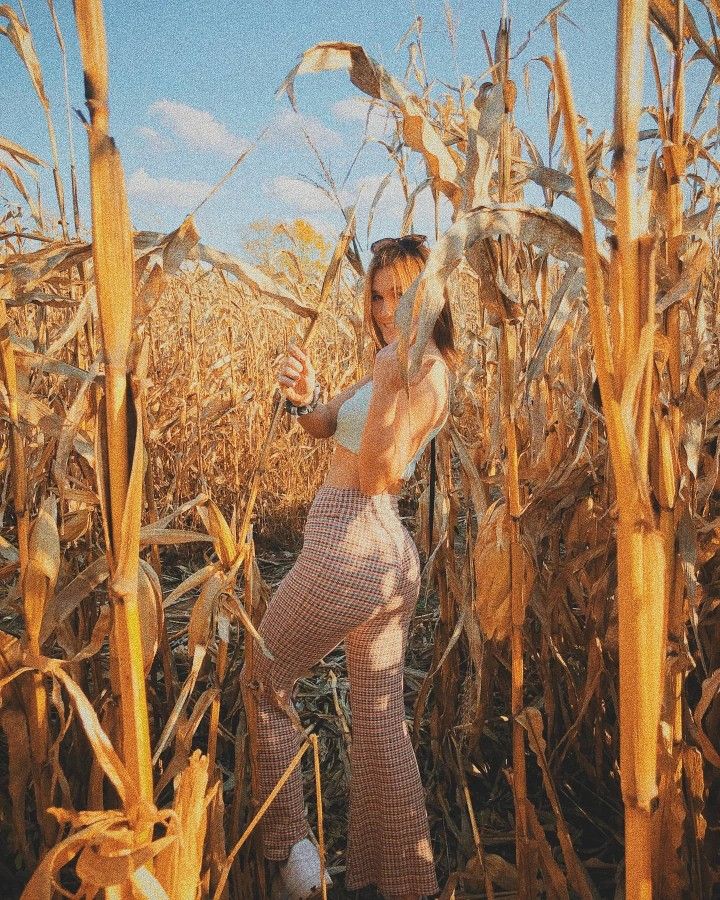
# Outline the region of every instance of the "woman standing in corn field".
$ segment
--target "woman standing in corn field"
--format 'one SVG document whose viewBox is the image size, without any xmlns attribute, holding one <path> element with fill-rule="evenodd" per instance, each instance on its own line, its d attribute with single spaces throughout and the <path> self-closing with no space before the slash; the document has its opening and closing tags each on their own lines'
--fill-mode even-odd
<svg viewBox="0 0 720 900">
<path fill-rule="evenodd" d="M 399 518 L 397 495 L 430 441 L 448 419 L 451 375 L 459 363 L 448 297 L 437 320 L 417 375 L 409 383 L 409 404 L 399 367 L 395 313 L 399 298 L 424 267 L 429 252 L 421 235 L 375 241 L 364 290 L 364 316 L 377 350 L 372 373 L 324 404 L 319 403 L 320 389 L 309 356 L 292 343 L 277 375 L 288 408 L 310 435 L 319 438 L 335 437 L 336 446 L 326 478 L 309 509 L 302 550 L 293 568 L 279 584 L 258 630 L 275 659 L 254 652 L 253 672 L 243 669 L 243 689 L 253 688 L 257 698 L 257 743 L 260 802 L 268 795 L 299 748 L 299 735 L 291 699 L 294 683 L 345 638 L 352 714 L 351 777 L 346 889 L 375 884 L 387 898 L 411 899 L 438 892 L 422 784 L 405 720 L 403 693 L 403 668 L 410 621 L 420 589 L 420 559 L 412 537 Z M 263 823 L 265 857 L 280 861 L 275 893 L 295 898 L 312 896 L 320 884 L 320 858 L 308 835 L 299 767 L 267 810 Z"/>
</svg>

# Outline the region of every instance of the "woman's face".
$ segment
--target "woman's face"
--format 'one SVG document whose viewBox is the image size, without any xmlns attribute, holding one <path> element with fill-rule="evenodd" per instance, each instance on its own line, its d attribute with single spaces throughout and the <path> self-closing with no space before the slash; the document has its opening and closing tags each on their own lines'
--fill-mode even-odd
<svg viewBox="0 0 720 900">
<path fill-rule="evenodd" d="M 398 335 L 394 319 L 400 294 L 399 287 L 396 283 L 392 269 L 387 266 L 376 271 L 371 284 L 371 313 L 386 344 L 392 343 Z"/>
</svg>

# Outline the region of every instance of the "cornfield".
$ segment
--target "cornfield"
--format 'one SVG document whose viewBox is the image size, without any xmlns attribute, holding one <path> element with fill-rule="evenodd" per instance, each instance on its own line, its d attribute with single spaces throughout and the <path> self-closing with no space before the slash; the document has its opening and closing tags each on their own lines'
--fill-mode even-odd
<svg viewBox="0 0 720 900">
<path fill-rule="evenodd" d="M 432 534 L 429 528 L 428 460 L 423 460 L 400 502 L 427 562 L 405 670 L 407 712 L 425 785 L 443 897 L 705 898 L 720 895 L 720 441 L 720 241 L 715 223 L 719 186 L 718 123 L 708 126 L 720 71 L 718 0 L 618 0 L 614 131 L 598 134 L 577 110 L 562 46 L 563 4 L 537 26 L 552 30 L 555 52 L 537 64 L 547 77 L 547 159 L 521 127 L 510 18 L 501 17 L 494 45 L 483 31 L 487 69 L 450 87 L 433 82 L 425 69 L 420 18 L 403 39 L 410 62 L 402 79 L 352 43 L 324 43 L 308 49 L 281 86 L 293 104 L 297 77 L 338 69 L 394 122 L 387 160 L 406 190 L 402 233 L 410 232 L 419 193 L 450 201 L 453 222 L 435 238 L 426 270 L 400 301 L 402 364 L 414 373 L 449 284 L 463 363 L 439 445 Z M 132 231 L 120 154 L 110 132 L 112 98 L 101 0 L 75 0 L 75 15 L 85 77 L 92 233 L 81 228 L 75 160 L 70 164 L 69 207 L 42 70 L 21 6 L 0 5 L 4 49 L 19 53 L 44 112 L 52 161 L 0 135 L 0 169 L 20 199 L 5 204 L 0 231 L 0 576 L 5 589 L 0 612 L 0 880 L 3 897 L 254 898 L 268 892 L 253 802 L 253 710 L 244 708 L 238 682 L 247 632 L 254 633 L 274 586 L 292 563 L 306 506 L 321 482 L 331 449 L 282 416 L 272 365 L 292 337 L 306 345 L 331 396 L 361 377 L 372 356 L 362 319 L 360 222 L 347 208 L 345 231 L 309 265 L 296 229 L 281 225 L 289 250 L 256 266 L 202 243 L 192 212 L 169 234 Z M 297 689 L 308 739 L 294 763 L 305 769 L 308 806 L 330 874 L 342 875 L 352 718 L 343 656 L 335 651 Z M 52 168 L 59 226 L 49 227 L 33 189 L 40 167 Z M 708 79 L 697 110 L 686 109 L 687 74 Z M 559 196 L 576 203 L 578 227 L 552 210 Z M 423 161 L 427 178 L 414 186 L 406 175 L 415 157 Z M 646 63 L 657 100 L 644 106 Z M 228 174 L 242 179 L 242 157 Z"/>
</svg>

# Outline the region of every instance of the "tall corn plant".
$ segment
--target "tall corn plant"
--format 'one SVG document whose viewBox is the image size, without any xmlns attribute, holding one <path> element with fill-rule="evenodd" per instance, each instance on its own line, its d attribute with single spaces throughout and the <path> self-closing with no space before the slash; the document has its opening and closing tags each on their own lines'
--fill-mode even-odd
<svg viewBox="0 0 720 900">
<path fill-rule="evenodd" d="M 80 0 L 74 5 L 85 77 L 86 100 L 91 120 L 88 128 L 94 272 L 105 362 L 105 393 L 99 407 L 98 436 L 105 471 L 99 474 L 110 576 L 109 585 L 113 614 L 112 638 L 118 666 L 122 732 L 123 758 L 142 799 L 152 801 L 153 793 L 150 742 L 138 600 L 139 537 L 142 497 L 142 418 L 135 416 L 129 371 L 129 353 L 132 331 L 134 280 L 133 247 L 124 177 L 120 156 L 109 131 L 109 93 L 107 49 L 101 0 Z"/>
<path fill-rule="evenodd" d="M 44 609 L 54 590 L 59 566 L 59 545 L 55 520 L 56 505 L 54 499 L 47 500 L 31 529 L 29 525 L 28 492 L 25 447 L 18 411 L 17 375 L 14 355 L 11 344 L 5 299 L 0 295 L 0 372 L 9 402 L 9 415 L 11 427 L 11 438 L 13 501 L 17 525 L 19 570 L 28 648 L 32 660 L 40 658 L 39 630 Z M 52 804 L 51 774 L 47 765 L 49 744 L 48 699 L 42 675 L 34 671 L 28 675 L 28 723 L 32 772 L 36 805 L 43 843 L 41 854 L 52 845 L 57 834 L 56 825 L 46 811 Z"/>
<path fill-rule="evenodd" d="M 664 608 L 667 549 L 650 493 L 650 421 L 653 397 L 653 357 L 655 326 L 655 240 L 640 217 L 637 190 L 638 133 L 642 99 L 644 54 L 648 19 L 648 0 L 619 0 L 617 46 L 613 177 L 616 193 L 616 225 L 611 264 L 615 276 L 607 285 L 601 270 L 595 236 L 590 185 L 584 151 L 579 139 L 576 113 L 566 62 L 556 33 L 555 79 L 563 115 L 566 143 L 572 162 L 575 186 L 581 209 L 592 337 L 608 436 L 609 449 L 618 496 L 617 547 L 618 569 L 617 595 L 620 638 L 620 760 L 622 793 L 625 810 L 625 884 L 627 900 L 649 900 L 652 896 L 652 808 L 657 796 L 657 744 L 662 694 L 663 662 L 667 624 Z M 605 288 L 609 289 L 610 325 L 605 312 Z"/>
<path fill-rule="evenodd" d="M 513 399 L 517 379 L 518 329 L 515 322 L 504 316 L 500 321 L 499 356 L 502 419 L 505 426 L 505 444 L 507 448 L 505 483 L 510 534 L 509 557 L 511 624 L 511 687 L 513 787 L 516 819 L 515 838 L 516 858 L 521 896 L 532 896 L 532 863 L 529 858 L 527 808 L 527 780 L 525 760 L 525 732 L 518 718 L 524 707 L 523 627 L 527 602 L 525 567 L 526 563 L 520 539 L 520 523 L 522 500 L 518 463 L 519 438 L 516 420 L 517 407 Z M 511 179 L 513 144 L 512 114 L 516 90 L 509 76 L 510 38 L 510 19 L 502 17 L 496 38 L 495 63 L 498 84 L 502 87 L 505 112 L 502 118 L 498 142 L 498 199 L 501 204 L 511 201 Z M 512 284 L 510 261 L 512 249 L 508 236 L 501 236 L 499 240 L 499 271 L 506 284 Z"/>
</svg>

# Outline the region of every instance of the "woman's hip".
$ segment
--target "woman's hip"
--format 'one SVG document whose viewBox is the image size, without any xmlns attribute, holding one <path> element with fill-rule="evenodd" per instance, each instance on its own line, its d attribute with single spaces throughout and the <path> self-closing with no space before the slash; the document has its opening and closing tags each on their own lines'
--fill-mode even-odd
<svg viewBox="0 0 720 900">
<path fill-rule="evenodd" d="M 374 575 L 381 577 L 389 571 L 400 573 L 408 566 L 408 552 L 413 541 L 399 516 L 397 498 L 392 494 L 366 495 L 354 489 L 323 486 L 316 495 L 310 508 L 304 530 L 303 556 L 315 567 L 345 576 L 354 575 L 372 580 Z"/>
<path fill-rule="evenodd" d="M 308 512 L 308 521 L 318 517 L 332 517 L 349 520 L 361 517 L 375 516 L 385 519 L 399 521 L 398 502 L 397 496 L 387 493 L 368 495 L 355 488 L 349 488 L 330 485 L 323 485 L 317 491 Z"/>
</svg>

